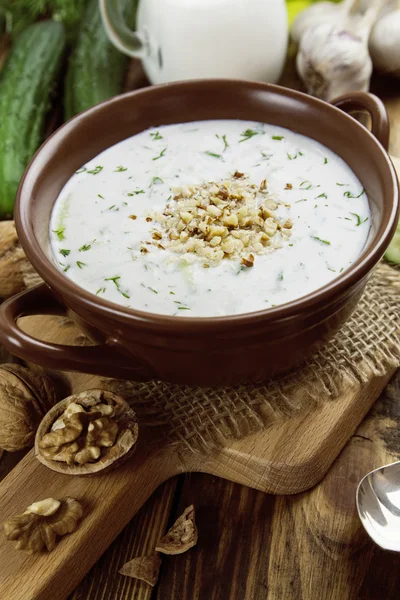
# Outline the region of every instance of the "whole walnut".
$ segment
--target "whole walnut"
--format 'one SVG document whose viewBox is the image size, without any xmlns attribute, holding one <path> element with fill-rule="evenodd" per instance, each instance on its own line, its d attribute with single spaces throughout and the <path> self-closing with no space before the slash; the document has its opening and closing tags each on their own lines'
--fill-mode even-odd
<svg viewBox="0 0 400 600">
<path fill-rule="evenodd" d="M 36 431 L 40 422 L 46 413 L 58 400 L 57 391 L 51 379 L 47 376 L 19 365 L 7 363 L 0 365 L 0 449 L 11 452 L 33 446 Z"/>
<path fill-rule="evenodd" d="M 0 298 L 7 298 L 17 293 L 41 282 L 43 282 L 27 259 L 20 245 L 13 221 L 0 221 Z"/>
</svg>

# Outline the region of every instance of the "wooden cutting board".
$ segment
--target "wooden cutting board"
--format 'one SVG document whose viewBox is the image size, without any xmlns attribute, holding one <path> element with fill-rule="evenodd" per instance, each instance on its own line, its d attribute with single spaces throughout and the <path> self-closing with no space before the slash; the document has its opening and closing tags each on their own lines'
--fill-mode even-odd
<svg viewBox="0 0 400 600">
<path fill-rule="evenodd" d="M 66 537 L 50 555 L 29 556 L 15 550 L 0 534 L 0 598 L 6 600 L 63 600 L 76 586 L 80 580 L 159 485 L 172 476 L 183 472 L 198 471 L 213 474 L 267 492 L 279 494 L 293 494 L 312 487 L 321 479 L 393 374 L 394 370 L 381 377 L 373 377 L 364 385 L 346 389 L 339 398 L 303 412 L 287 421 L 274 424 L 267 429 L 236 441 L 226 440 L 218 451 L 209 456 L 182 450 L 173 445 L 152 444 L 152 428 L 142 427 L 136 452 L 130 460 L 112 472 L 87 478 L 62 475 L 49 470 L 38 462 L 31 451 L 0 484 L 0 522 L 12 515 L 20 513 L 32 502 L 49 496 L 60 497 L 68 495 L 77 498 L 84 505 L 85 515 L 77 531 Z M 57 317 L 29 317 L 24 320 L 24 328 L 31 334 L 60 343 L 71 343 L 79 335 L 74 326 L 63 327 Z M 73 393 L 100 386 L 100 378 L 90 375 L 70 373 L 66 375 Z"/>
</svg>

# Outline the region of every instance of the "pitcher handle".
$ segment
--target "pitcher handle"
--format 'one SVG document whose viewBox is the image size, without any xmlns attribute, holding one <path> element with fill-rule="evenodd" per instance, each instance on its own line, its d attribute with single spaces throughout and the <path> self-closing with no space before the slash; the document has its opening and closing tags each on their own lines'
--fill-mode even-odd
<svg viewBox="0 0 400 600">
<path fill-rule="evenodd" d="M 149 40 L 144 32 L 136 32 L 129 28 L 125 21 L 123 13 L 123 8 L 121 0 L 99 0 L 99 6 L 104 27 L 109 38 L 115 47 L 126 55 L 142 59 L 150 54 Z M 134 11 L 137 7 L 138 1 L 135 2 Z"/>
</svg>

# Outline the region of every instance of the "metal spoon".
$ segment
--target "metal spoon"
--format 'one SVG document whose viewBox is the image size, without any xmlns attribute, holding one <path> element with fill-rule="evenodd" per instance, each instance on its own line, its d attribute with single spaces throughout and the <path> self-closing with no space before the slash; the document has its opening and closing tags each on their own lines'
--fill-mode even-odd
<svg viewBox="0 0 400 600">
<path fill-rule="evenodd" d="M 358 486 L 356 494 L 356 503 L 360 519 L 366 531 L 376 544 L 385 549 L 400 552 L 400 460 L 391 464 L 373 470 L 362 479 Z"/>
</svg>

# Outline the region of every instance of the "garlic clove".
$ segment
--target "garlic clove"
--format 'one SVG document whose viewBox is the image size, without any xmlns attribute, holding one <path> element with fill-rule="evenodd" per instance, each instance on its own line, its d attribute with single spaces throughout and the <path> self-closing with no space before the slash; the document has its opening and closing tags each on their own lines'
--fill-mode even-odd
<svg viewBox="0 0 400 600">
<path fill-rule="evenodd" d="M 374 67 L 381 72 L 400 77 L 400 9 L 383 16 L 377 21 L 372 30 L 369 41 L 369 49 Z"/>
<path fill-rule="evenodd" d="M 354 91 L 368 91 L 372 69 L 372 62 L 369 55 L 366 41 L 359 35 L 330 24 L 321 24 L 307 31 L 301 40 L 296 63 L 297 71 L 309 94 L 328 101 L 342 94 Z"/>
<path fill-rule="evenodd" d="M 345 25 L 347 19 L 355 3 L 355 0 L 344 0 L 339 4 L 329 1 L 319 2 L 310 6 L 301 12 L 294 20 L 291 29 L 291 37 L 298 45 L 306 30 L 323 23 L 328 23 L 331 25 Z"/>
<path fill-rule="evenodd" d="M 395 10 L 398 0 L 384 0 L 380 7 L 379 12 L 379 18 L 384 15 Z M 375 6 L 378 0 L 358 0 L 357 5 L 357 11 L 362 14 L 366 14 L 367 10 Z"/>
</svg>

